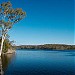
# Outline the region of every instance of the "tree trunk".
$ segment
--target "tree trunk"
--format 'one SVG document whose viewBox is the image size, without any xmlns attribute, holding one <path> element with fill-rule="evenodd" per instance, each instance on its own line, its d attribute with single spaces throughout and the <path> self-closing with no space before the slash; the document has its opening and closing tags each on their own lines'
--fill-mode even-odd
<svg viewBox="0 0 75 75">
<path fill-rule="evenodd" d="M 4 34 L 2 37 L 1 44 L 0 56 L 1 56 L 3 47 L 4 38 Z"/>
</svg>

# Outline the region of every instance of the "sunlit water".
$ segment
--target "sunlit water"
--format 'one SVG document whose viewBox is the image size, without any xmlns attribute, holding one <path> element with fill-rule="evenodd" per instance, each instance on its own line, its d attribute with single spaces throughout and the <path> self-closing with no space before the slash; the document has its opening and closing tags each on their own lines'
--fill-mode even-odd
<svg viewBox="0 0 75 75">
<path fill-rule="evenodd" d="M 26 50 L 17 50 L 15 54 L 13 55 L 7 56 L 9 57 L 3 56 L 2 60 L 2 64 L 4 72 L 4 75 L 75 75 L 75 52 L 74 50 L 70 51 L 69 50 L 63 51 L 45 50 L 47 51 L 43 50 L 34 50 L 36 51 L 32 50 L 29 50 L 29 51 L 25 49 Z"/>
</svg>

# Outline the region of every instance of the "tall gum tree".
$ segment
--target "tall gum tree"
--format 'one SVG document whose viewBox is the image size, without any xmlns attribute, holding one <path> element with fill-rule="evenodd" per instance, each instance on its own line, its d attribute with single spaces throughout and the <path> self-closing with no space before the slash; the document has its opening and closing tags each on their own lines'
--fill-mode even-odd
<svg viewBox="0 0 75 75">
<path fill-rule="evenodd" d="M 8 32 L 12 27 L 13 25 L 21 20 L 26 16 L 26 12 L 23 11 L 22 8 L 15 8 L 17 9 L 12 8 L 12 4 L 9 2 L 5 2 L 1 4 L 0 5 L 0 27 L 1 37 L 2 41 L 1 39 L 0 53 L 0 57 L 2 53 L 3 43 L 6 38 Z"/>
</svg>

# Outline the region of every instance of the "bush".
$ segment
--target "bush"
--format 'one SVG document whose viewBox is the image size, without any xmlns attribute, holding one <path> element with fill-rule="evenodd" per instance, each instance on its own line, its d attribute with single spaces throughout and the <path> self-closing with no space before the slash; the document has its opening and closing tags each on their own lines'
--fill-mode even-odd
<svg viewBox="0 0 75 75">
<path fill-rule="evenodd" d="M 5 39 L 3 45 L 3 47 L 2 52 L 6 53 L 8 50 L 9 49 L 13 48 L 12 47 L 11 42 L 7 39 Z M 1 38 L 0 40 L 0 45 L 1 43 Z"/>
</svg>

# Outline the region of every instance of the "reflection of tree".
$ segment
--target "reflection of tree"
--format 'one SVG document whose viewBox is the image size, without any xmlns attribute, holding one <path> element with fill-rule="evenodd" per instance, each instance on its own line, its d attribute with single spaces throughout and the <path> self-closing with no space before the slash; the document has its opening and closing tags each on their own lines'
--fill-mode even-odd
<svg viewBox="0 0 75 75">
<path fill-rule="evenodd" d="M 0 58 L 0 75 L 4 75 L 3 74 L 2 62 L 1 57 Z"/>
<path fill-rule="evenodd" d="M 6 54 L 8 55 L 4 54 L 6 55 L 2 55 L 2 67 L 4 72 L 8 66 L 8 65 L 13 57 L 16 55 L 14 54 Z"/>
</svg>

